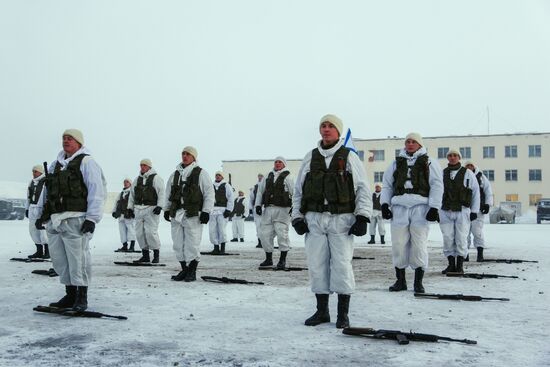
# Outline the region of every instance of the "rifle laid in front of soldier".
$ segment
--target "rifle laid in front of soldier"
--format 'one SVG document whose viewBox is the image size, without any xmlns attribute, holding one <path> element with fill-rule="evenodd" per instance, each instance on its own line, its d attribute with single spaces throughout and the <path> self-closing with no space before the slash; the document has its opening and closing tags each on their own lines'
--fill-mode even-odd
<svg viewBox="0 0 550 367">
<path fill-rule="evenodd" d="M 448 277 L 456 277 L 471 278 L 475 279 L 496 278 L 518 278 L 518 276 L 498 275 L 498 274 L 476 273 L 465 273 L 451 272 L 447 272 L 446 275 Z"/>
<path fill-rule="evenodd" d="M 40 306 L 40 305 L 33 308 L 34 311 L 47 313 L 58 314 L 64 316 L 76 317 L 99 318 L 112 318 L 122 320 L 127 320 L 127 316 L 119 316 L 104 314 L 99 312 L 89 311 L 75 311 L 69 308 L 59 308 L 48 306 Z"/>
<path fill-rule="evenodd" d="M 50 270 L 43 270 L 37 269 L 39 270 L 34 270 L 30 273 L 41 275 L 46 275 L 50 277 L 53 277 L 58 276 L 58 275 L 53 268 L 48 269 Z"/>
<path fill-rule="evenodd" d="M 525 260 L 517 259 L 483 259 L 482 263 L 483 262 L 489 262 L 504 263 L 508 264 L 519 263 L 525 263 L 523 262 L 530 263 L 538 263 L 538 261 Z"/>
<path fill-rule="evenodd" d="M 409 344 L 409 341 L 417 341 L 430 342 L 447 341 L 458 342 L 468 344 L 477 344 L 478 341 L 466 339 L 458 339 L 430 334 L 416 333 L 411 331 L 407 332 L 392 330 L 386 330 L 380 329 L 378 330 L 370 328 L 349 327 L 343 329 L 343 334 L 357 336 L 366 337 L 376 339 L 387 339 L 396 340 L 399 344 L 404 345 Z"/>
<path fill-rule="evenodd" d="M 501 301 L 510 301 L 510 298 L 497 298 L 483 297 L 475 295 L 451 294 L 444 294 L 422 293 L 414 293 L 414 296 L 417 297 L 434 299 L 453 300 L 476 301 L 494 300 Z"/>
<path fill-rule="evenodd" d="M 238 284 L 255 284 L 264 285 L 264 283 L 262 282 L 253 282 L 245 280 L 232 278 L 223 277 L 205 276 L 201 276 L 201 277 L 204 281 L 215 282 L 223 283 Z"/>
<path fill-rule="evenodd" d="M 375 260 L 375 258 L 373 257 L 365 257 L 357 256 L 353 256 L 352 259 L 355 260 Z"/>
</svg>

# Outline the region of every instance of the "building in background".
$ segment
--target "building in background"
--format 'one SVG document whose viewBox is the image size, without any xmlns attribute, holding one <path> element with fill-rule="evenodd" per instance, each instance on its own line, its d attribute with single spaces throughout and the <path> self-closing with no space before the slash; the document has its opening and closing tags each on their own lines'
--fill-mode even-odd
<svg viewBox="0 0 550 367">
<path fill-rule="evenodd" d="M 493 190 L 495 206 L 505 202 L 520 202 L 521 211 L 534 210 L 537 202 L 540 198 L 550 198 L 550 133 L 520 133 L 514 134 L 480 135 L 424 137 L 423 140 L 430 157 L 437 158 L 442 167 L 447 166 L 446 153 L 451 148 L 459 149 L 464 161 L 471 160 L 481 169 L 491 182 Z M 381 183 L 383 174 L 390 163 L 394 160 L 397 153 L 403 146 L 403 137 L 390 137 L 383 139 L 354 139 L 354 143 L 365 166 L 370 184 Z M 222 162 L 223 172 L 230 177 L 232 186 L 247 193 L 256 182 L 258 173 L 267 174 L 272 168 L 273 160 L 232 160 Z M 288 168 L 294 175 L 298 172 L 302 159 L 288 159 Z"/>
</svg>

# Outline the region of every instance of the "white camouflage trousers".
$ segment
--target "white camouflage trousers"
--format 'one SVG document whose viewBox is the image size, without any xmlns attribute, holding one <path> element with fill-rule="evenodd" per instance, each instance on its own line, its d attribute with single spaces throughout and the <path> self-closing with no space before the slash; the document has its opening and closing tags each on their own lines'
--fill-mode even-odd
<svg viewBox="0 0 550 367">
<path fill-rule="evenodd" d="M 445 257 L 452 256 L 458 256 L 467 257 L 467 238 L 470 228 L 470 222 L 469 217 L 471 209 L 463 207 L 461 211 L 455 212 L 444 210 L 439 210 L 440 218 L 440 227 L 443 237 L 443 252 Z"/>
<path fill-rule="evenodd" d="M 255 210 L 253 215 L 256 231 L 258 240 L 259 238 L 260 240 L 260 236 L 261 218 L 263 218 L 255 213 L 255 212 Z"/>
<path fill-rule="evenodd" d="M 381 211 L 377 210 L 373 210 L 372 217 L 371 215 L 370 221 L 371 221 L 369 225 L 369 233 L 372 237 L 376 235 L 376 231 L 378 228 L 378 232 L 380 236 L 385 236 L 386 231 L 385 230 L 385 224 L 383 220 Z"/>
<path fill-rule="evenodd" d="M 232 226 L 233 238 L 244 238 L 244 220 L 242 217 L 234 216 L 232 220 Z"/>
<path fill-rule="evenodd" d="M 309 212 L 304 217 L 310 231 L 305 234 L 305 245 L 311 289 L 314 294 L 329 294 L 333 292 L 340 294 L 353 294 L 355 287 L 355 283 L 352 265 L 353 251 L 353 236 L 347 233 L 355 221 L 355 216 L 351 214 L 337 214 Z"/>
<path fill-rule="evenodd" d="M 48 238 L 46 232 L 46 230 L 40 230 L 36 228 L 35 224 L 35 220 L 29 220 L 29 231 L 31 238 L 35 244 L 42 245 L 47 244 L 48 242 Z"/>
<path fill-rule="evenodd" d="M 134 219 L 119 218 L 118 222 L 120 238 L 121 243 L 124 243 L 136 240 L 135 221 Z"/>
<path fill-rule="evenodd" d="M 158 233 L 159 219 L 159 215 L 153 214 L 154 206 L 142 208 L 135 208 L 135 227 L 137 240 L 139 245 L 142 250 L 155 250 L 160 249 L 160 239 Z"/>
<path fill-rule="evenodd" d="M 280 251 L 289 251 L 289 237 L 288 233 L 290 224 L 290 216 L 289 212 L 290 208 L 284 207 L 271 206 L 264 209 L 261 217 L 260 234 L 260 238 L 264 252 L 273 252 L 274 248 L 274 239 L 276 235 Z"/>
<path fill-rule="evenodd" d="M 49 242 L 49 249 L 53 267 L 60 278 L 60 282 L 65 285 L 82 286 L 88 286 L 91 280 L 91 255 L 89 243 L 93 235 L 91 233 L 81 234 L 81 227 L 85 219 L 84 217 L 75 217 L 62 220 L 58 227 L 54 229 L 50 221 L 47 226 Z"/>
<path fill-rule="evenodd" d="M 478 213 L 477 219 L 470 223 L 470 229 L 467 242 L 468 244 L 468 249 L 472 243 L 471 238 L 473 236 L 473 243 L 474 247 L 478 247 L 485 248 L 485 243 L 483 230 L 484 224 L 484 214 Z"/>
<path fill-rule="evenodd" d="M 173 249 L 179 262 L 184 261 L 188 263 L 194 260 L 200 261 L 200 243 L 201 243 L 203 227 L 199 220 L 198 216 L 188 218 L 184 216 L 184 209 L 177 210 L 176 217 L 171 219 L 171 234 L 173 242 Z"/>
<path fill-rule="evenodd" d="M 429 209 L 429 205 L 420 204 L 409 208 L 404 206 L 396 205 L 392 206 L 393 217 L 391 221 L 392 259 L 394 267 L 401 269 L 406 269 L 409 265 L 412 269 L 421 268 L 427 271 L 428 265 L 428 260 L 427 241 L 429 230 L 429 223 L 425 218 L 426 214 Z"/>
<path fill-rule="evenodd" d="M 222 213 L 217 214 L 211 214 L 208 225 L 209 225 L 209 234 L 210 242 L 214 245 L 218 245 L 226 242 L 226 229 L 227 219 L 223 217 Z"/>
</svg>

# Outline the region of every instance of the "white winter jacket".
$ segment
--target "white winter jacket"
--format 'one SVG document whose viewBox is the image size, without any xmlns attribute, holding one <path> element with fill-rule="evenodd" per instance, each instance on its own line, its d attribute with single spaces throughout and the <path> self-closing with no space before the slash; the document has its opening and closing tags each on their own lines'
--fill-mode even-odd
<svg viewBox="0 0 550 367">
<path fill-rule="evenodd" d="M 227 200 L 227 204 L 226 207 L 222 207 L 214 206 L 213 209 L 212 213 L 213 215 L 218 214 L 222 214 L 226 209 L 230 211 L 233 211 L 234 205 L 234 191 L 231 185 L 224 180 L 223 180 L 219 182 L 213 182 L 213 188 L 218 189 L 221 184 L 225 183 L 225 191 Z M 214 190 L 214 194 L 215 196 L 215 192 Z"/>
<path fill-rule="evenodd" d="M 478 213 L 480 208 L 480 195 L 479 186 L 476 178 L 473 172 L 468 169 L 461 167 L 466 170 L 464 177 L 463 183 L 464 187 L 472 189 L 472 198 L 470 208 L 470 213 Z M 450 170 L 450 176 L 451 180 L 454 180 L 459 170 Z"/>
<path fill-rule="evenodd" d="M 474 171 L 474 175 L 477 176 L 477 174 L 481 172 L 481 180 L 480 191 L 482 188 L 484 192 L 485 202 L 487 204 L 490 206 L 493 206 L 493 194 L 491 185 L 489 179 L 476 167 Z"/>
<path fill-rule="evenodd" d="M 213 187 L 212 182 L 208 173 L 203 169 L 202 169 L 199 176 L 199 187 L 202 193 L 203 197 L 203 206 L 201 211 L 207 213 L 211 213 L 214 207 L 214 191 Z M 176 171 L 179 171 L 180 175 L 180 182 L 186 180 L 188 176 L 191 172 L 198 164 L 194 162 L 184 168 L 181 163 L 176 166 Z M 166 191 L 168 194 L 166 197 L 164 204 L 164 211 L 170 211 L 171 203 L 169 199 L 169 195 L 173 184 L 175 171 L 170 176 L 167 182 L 166 187 Z"/>
<path fill-rule="evenodd" d="M 265 191 L 266 182 L 269 172 L 260 182 L 258 188 L 257 194 L 255 200 L 255 206 L 261 206 L 262 204 L 263 195 Z M 294 186 L 294 181 L 290 173 L 284 180 L 284 186 L 285 192 L 289 192 L 290 197 L 292 200 L 293 196 Z M 285 167 L 279 171 L 272 170 L 271 172 L 274 174 L 274 181 L 276 181 L 280 174 L 284 172 L 289 172 L 288 168 Z"/>
<path fill-rule="evenodd" d="M 131 188 L 131 192 L 128 204 L 128 209 L 144 209 L 152 206 L 147 205 L 134 205 L 135 188 L 136 188 L 139 177 L 143 177 L 143 184 L 145 185 L 147 179 L 151 174 L 156 174 L 153 180 L 153 186 L 157 194 L 157 206 L 162 207 L 162 203 L 165 201 L 165 197 L 164 184 L 163 179 L 159 176 L 154 168 L 149 168 L 151 169 L 143 174 L 140 173 L 134 180 L 134 183 Z"/>
<path fill-rule="evenodd" d="M 43 203 L 45 199 L 45 185 L 44 185 L 36 204 L 31 204 L 29 200 L 27 200 L 26 205 L 26 210 L 28 210 L 28 217 L 30 221 L 34 221 L 41 217 L 43 209 Z M 33 178 L 29 184 L 28 188 L 30 189 L 31 186 L 36 186 L 40 180 L 42 180 L 46 175 L 42 174 L 36 178 Z"/>
</svg>

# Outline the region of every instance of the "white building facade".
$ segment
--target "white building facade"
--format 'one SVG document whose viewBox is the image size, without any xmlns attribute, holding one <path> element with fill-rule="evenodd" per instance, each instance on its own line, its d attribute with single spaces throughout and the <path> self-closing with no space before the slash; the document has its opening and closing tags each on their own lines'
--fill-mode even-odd
<svg viewBox="0 0 550 367">
<path fill-rule="evenodd" d="M 462 162 L 473 161 L 485 174 L 492 184 L 495 206 L 505 201 L 519 202 L 523 212 L 533 208 L 540 198 L 550 198 L 550 133 L 522 133 L 516 134 L 482 135 L 423 137 L 423 141 L 430 157 L 437 158 L 443 169 L 447 165 L 446 152 L 452 148 L 459 150 L 463 157 Z M 383 173 L 396 156 L 396 152 L 404 146 L 404 138 L 395 137 L 383 139 L 354 139 L 354 143 L 365 166 L 370 184 L 381 183 Z M 273 168 L 273 161 L 263 160 L 236 160 L 221 162 L 226 178 L 231 174 L 231 183 L 236 190 L 242 190 L 247 194 L 256 181 L 258 172 L 265 174 Z M 301 163 L 301 159 L 287 160 L 289 170 L 296 176 Z"/>
</svg>

